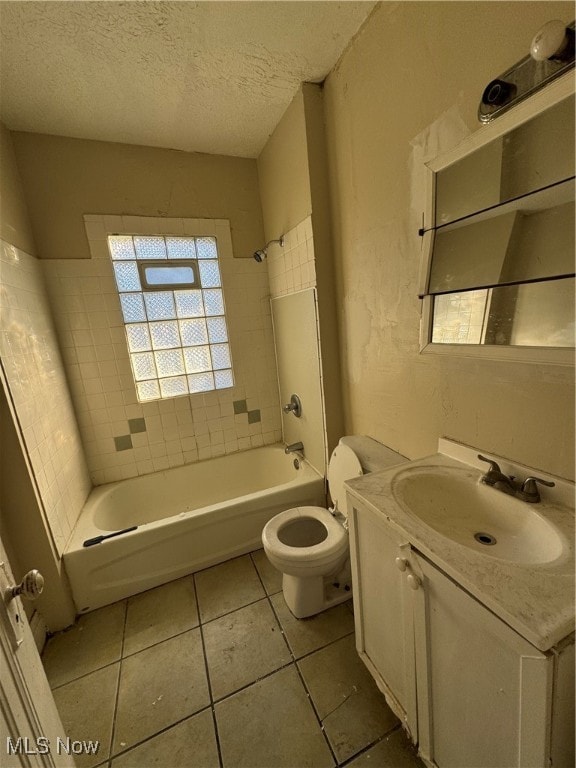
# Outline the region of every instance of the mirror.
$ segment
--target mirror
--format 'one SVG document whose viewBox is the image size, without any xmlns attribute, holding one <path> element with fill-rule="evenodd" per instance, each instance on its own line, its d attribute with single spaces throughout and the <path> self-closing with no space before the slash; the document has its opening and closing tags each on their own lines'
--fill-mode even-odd
<svg viewBox="0 0 576 768">
<path fill-rule="evenodd" d="M 431 164 L 435 202 L 429 233 L 430 250 L 425 291 L 431 314 L 425 342 L 434 344 L 572 348 L 574 344 L 574 257 L 575 253 L 574 98 L 571 94 L 519 125 L 500 131 L 495 125 L 488 141 L 475 138 L 476 148 L 463 152 L 456 160 L 442 166 L 442 159 Z"/>
</svg>

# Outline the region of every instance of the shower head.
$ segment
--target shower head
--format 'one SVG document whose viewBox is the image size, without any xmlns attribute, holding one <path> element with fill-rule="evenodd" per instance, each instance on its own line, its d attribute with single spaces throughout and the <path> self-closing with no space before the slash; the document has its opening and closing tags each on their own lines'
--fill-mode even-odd
<svg viewBox="0 0 576 768">
<path fill-rule="evenodd" d="M 279 239 L 275 239 L 268 242 L 263 248 L 258 250 L 253 253 L 253 257 L 258 263 L 262 263 L 267 256 L 267 249 L 271 244 L 276 243 L 283 247 L 284 243 L 284 236 L 282 235 Z"/>
</svg>

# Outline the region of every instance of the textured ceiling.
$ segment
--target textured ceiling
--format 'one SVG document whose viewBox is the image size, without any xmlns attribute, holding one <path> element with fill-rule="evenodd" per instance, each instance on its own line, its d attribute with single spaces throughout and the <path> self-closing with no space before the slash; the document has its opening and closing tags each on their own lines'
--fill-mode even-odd
<svg viewBox="0 0 576 768">
<path fill-rule="evenodd" d="M 371 2 L 262 2 L 0 2 L 1 47 L 0 52 L 1 118 L 10 129 L 221 154 L 251 157 L 257 156 L 303 81 L 322 82 L 375 4 Z"/>
</svg>

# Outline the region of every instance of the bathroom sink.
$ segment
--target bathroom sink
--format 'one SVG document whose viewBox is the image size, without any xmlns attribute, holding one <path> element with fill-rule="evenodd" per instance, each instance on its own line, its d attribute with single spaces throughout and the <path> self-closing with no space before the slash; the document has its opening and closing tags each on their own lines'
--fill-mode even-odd
<svg viewBox="0 0 576 768">
<path fill-rule="evenodd" d="M 556 560 L 564 552 L 564 539 L 555 526 L 539 513 L 539 508 L 545 510 L 545 503 L 532 505 L 479 482 L 479 474 L 473 470 L 422 465 L 397 472 L 392 482 L 392 494 L 403 510 L 452 541 L 493 557 L 519 564 L 542 564 Z"/>
</svg>

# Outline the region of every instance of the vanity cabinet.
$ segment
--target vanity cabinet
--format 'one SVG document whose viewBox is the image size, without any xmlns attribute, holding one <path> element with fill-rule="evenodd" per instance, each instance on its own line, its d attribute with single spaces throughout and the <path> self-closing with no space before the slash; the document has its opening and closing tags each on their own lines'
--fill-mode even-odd
<svg viewBox="0 0 576 768">
<path fill-rule="evenodd" d="M 574 765 L 573 738 L 569 728 L 573 717 L 573 639 L 563 647 L 543 654 L 416 550 L 386 516 L 354 499 L 350 523 L 357 650 L 392 708 L 400 718 L 426 763 L 441 768 L 541 767 Z"/>
<path fill-rule="evenodd" d="M 396 568 L 395 560 L 399 557 L 406 557 L 410 550 L 408 542 L 389 528 L 382 516 L 365 509 L 354 506 L 352 515 L 349 519 L 355 614 L 357 650 L 395 714 L 401 719 L 405 729 L 415 742 L 417 734 L 416 691 L 413 640 L 413 596 L 405 587 L 405 574 Z"/>
</svg>

